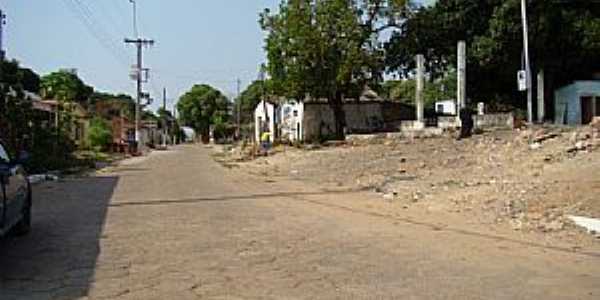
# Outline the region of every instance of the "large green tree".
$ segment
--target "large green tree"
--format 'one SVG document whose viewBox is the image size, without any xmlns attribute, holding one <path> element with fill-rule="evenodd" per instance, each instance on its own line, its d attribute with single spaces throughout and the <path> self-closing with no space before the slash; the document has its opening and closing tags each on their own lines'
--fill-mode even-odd
<svg viewBox="0 0 600 300">
<path fill-rule="evenodd" d="M 19 151 L 26 150 L 31 153 L 32 159 L 29 164 L 30 171 L 36 172 L 47 170 L 53 170 L 67 166 L 73 162 L 72 153 L 75 147 L 62 130 L 47 127 L 47 117 L 42 113 L 35 111 L 32 107 L 32 100 L 26 95 L 24 91 L 36 92 L 36 87 L 39 83 L 39 77 L 33 71 L 20 67 L 16 61 L 0 61 L 0 138 L 8 147 L 10 152 L 14 155 Z"/>
<path fill-rule="evenodd" d="M 230 104 L 227 98 L 218 90 L 206 84 L 201 84 L 192 86 L 190 91 L 181 96 L 177 105 L 177 109 L 179 113 L 179 118 L 182 124 L 193 128 L 199 133 L 206 136 L 211 125 L 220 124 L 230 121 L 229 108 L 230 110 Z"/>
<path fill-rule="evenodd" d="M 241 120 L 240 120 L 242 124 L 247 124 L 253 122 L 253 114 L 256 107 L 260 102 L 263 97 L 269 90 L 266 82 L 261 80 L 256 80 L 249 85 L 240 95 L 236 100 L 236 109 L 241 106 Z"/>
<path fill-rule="evenodd" d="M 419 53 L 426 55 L 428 72 L 434 80 L 456 65 L 456 45 L 459 40 L 466 40 L 468 47 L 468 93 L 473 101 L 494 102 L 520 107 L 525 106 L 524 95 L 516 90 L 516 72 L 522 68 L 522 30 L 520 8 L 521 0 L 440 0 L 433 6 L 417 10 L 402 26 L 402 30 L 397 31 L 386 45 L 386 61 L 390 71 L 395 71 L 406 77 L 410 77 L 414 69 L 414 56 Z M 528 21 L 530 32 L 530 49 L 534 74 L 543 68 L 547 76 L 547 95 L 551 94 L 554 89 L 573 80 L 586 78 L 600 66 L 600 58 L 597 54 L 600 50 L 600 2 L 583 0 L 561 1 L 529 0 L 528 5 Z"/>
<path fill-rule="evenodd" d="M 357 97 L 365 85 L 381 82 L 384 69 L 383 54 L 379 40 L 381 33 L 390 28 L 399 26 L 407 10 L 407 0 L 282 0 L 277 14 L 267 10 L 261 15 L 260 22 L 263 29 L 268 35 L 265 46 L 268 60 L 267 70 L 271 78 L 273 91 L 279 95 L 303 100 L 306 94 L 316 98 L 326 98 L 334 113 L 336 121 L 336 130 L 338 137 L 342 137 L 345 119 L 342 107 L 343 99 L 347 97 Z"/>
<path fill-rule="evenodd" d="M 26 82 L 22 75 L 24 71 L 16 61 L 4 61 L 0 60 L 0 139 L 7 143 L 11 151 L 16 151 L 22 147 L 22 143 L 26 137 L 30 136 L 31 131 L 33 124 L 31 122 L 34 120 L 31 100 L 24 96 L 24 89 Z"/>
</svg>

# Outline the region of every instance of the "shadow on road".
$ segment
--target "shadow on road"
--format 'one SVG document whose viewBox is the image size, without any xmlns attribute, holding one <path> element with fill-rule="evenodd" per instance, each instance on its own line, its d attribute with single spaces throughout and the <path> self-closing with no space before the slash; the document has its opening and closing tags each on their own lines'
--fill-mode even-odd
<svg viewBox="0 0 600 300">
<path fill-rule="evenodd" d="M 118 182 L 118 177 L 93 177 L 63 182 L 42 184 L 34 188 L 33 230 L 27 237 L 0 239 L 0 299 L 52 299 L 56 298 L 73 299 L 87 295 L 91 285 L 100 249 L 99 245 L 109 203 Z"/>
</svg>

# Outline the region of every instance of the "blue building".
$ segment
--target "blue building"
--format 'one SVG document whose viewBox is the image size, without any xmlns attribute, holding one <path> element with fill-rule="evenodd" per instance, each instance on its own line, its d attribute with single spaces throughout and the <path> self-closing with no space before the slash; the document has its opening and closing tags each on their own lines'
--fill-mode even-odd
<svg viewBox="0 0 600 300">
<path fill-rule="evenodd" d="M 576 125 L 589 124 L 595 116 L 600 116 L 600 81 L 576 81 L 573 83 L 563 87 L 555 91 L 555 123 L 559 124 Z"/>
</svg>

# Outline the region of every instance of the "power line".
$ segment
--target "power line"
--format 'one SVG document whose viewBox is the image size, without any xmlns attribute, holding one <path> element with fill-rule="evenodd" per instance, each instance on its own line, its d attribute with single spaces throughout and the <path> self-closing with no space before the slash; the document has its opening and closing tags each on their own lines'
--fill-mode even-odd
<svg viewBox="0 0 600 300">
<path fill-rule="evenodd" d="M 83 12 L 87 17 L 92 25 L 96 25 L 97 30 L 106 40 L 118 54 L 120 56 L 127 58 L 127 54 L 122 47 L 118 46 L 121 45 L 117 43 L 121 38 L 115 38 L 102 26 L 102 22 L 97 21 L 96 17 L 92 10 L 85 3 L 80 0 L 73 0 L 80 7 Z"/>
<path fill-rule="evenodd" d="M 98 24 L 94 22 L 93 17 L 90 10 L 86 7 L 78 0 L 63 0 L 63 3 L 71 10 L 74 15 L 80 19 L 80 20 L 88 30 L 91 35 L 118 61 L 122 63 L 127 66 L 129 60 L 123 49 L 116 46 L 112 43 L 110 35 L 105 32 Z"/>
</svg>

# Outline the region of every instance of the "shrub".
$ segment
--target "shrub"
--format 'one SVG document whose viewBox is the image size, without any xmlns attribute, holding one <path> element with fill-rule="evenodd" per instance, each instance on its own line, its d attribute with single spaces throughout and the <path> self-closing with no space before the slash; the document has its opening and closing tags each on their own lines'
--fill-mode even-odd
<svg viewBox="0 0 600 300">
<path fill-rule="evenodd" d="M 91 120 L 89 129 L 88 140 L 89 145 L 95 150 L 105 150 L 109 145 L 112 141 L 112 134 L 110 126 L 107 121 L 101 118 L 95 118 Z"/>
</svg>

